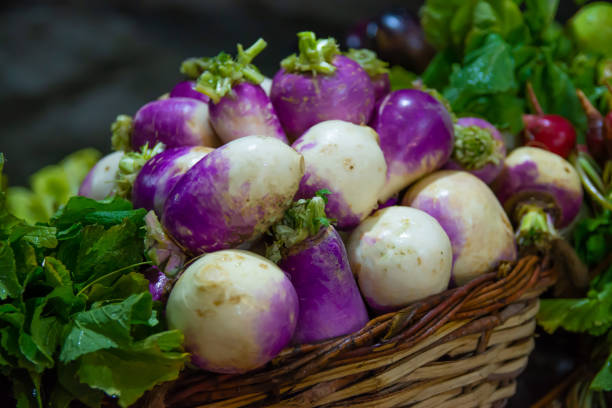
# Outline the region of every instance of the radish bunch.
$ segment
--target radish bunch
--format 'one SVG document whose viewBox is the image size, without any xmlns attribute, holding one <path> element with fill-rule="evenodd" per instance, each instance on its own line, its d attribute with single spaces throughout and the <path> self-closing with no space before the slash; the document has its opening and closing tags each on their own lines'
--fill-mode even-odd
<svg viewBox="0 0 612 408">
<path fill-rule="evenodd" d="M 299 33 L 298 52 L 284 59 L 272 80 L 262 75 L 252 61 L 267 45 L 261 38 L 246 50 L 238 44 L 236 57 L 223 52 L 214 57 L 187 59 L 180 70 L 189 79 L 178 83 L 165 98 L 148 103 L 131 118 L 121 114 L 112 127 L 113 145 L 118 151 L 99 161 L 81 187 L 81 194 L 100 199 L 115 193 L 130 197 L 134 205 L 151 211 L 147 217 L 147 253 L 156 266 L 150 273 L 152 291 L 158 299 L 167 299 L 166 314 L 170 327 L 182 330 L 194 363 L 207 370 L 224 373 L 242 373 L 265 365 L 289 343 L 315 343 L 361 330 L 374 314 L 401 308 L 414 301 L 467 282 L 518 256 L 512 221 L 522 230 L 541 231 L 542 217 L 557 228 L 568 224 L 575 216 L 582 198 L 579 184 L 561 157 L 533 148 L 518 149 L 508 157 L 499 130 L 482 118 L 461 118 L 457 121 L 432 90 L 404 89 L 391 92 L 385 63 L 366 50 L 353 50 L 343 55 L 333 38 L 319 39 L 311 32 Z M 518 236 L 520 245 L 526 242 L 522 231 Z"/>
</svg>

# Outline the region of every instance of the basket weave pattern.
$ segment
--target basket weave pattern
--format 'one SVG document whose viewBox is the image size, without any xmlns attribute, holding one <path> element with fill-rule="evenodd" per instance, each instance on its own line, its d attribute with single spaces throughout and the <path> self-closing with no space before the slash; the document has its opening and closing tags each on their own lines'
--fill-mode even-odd
<svg viewBox="0 0 612 408">
<path fill-rule="evenodd" d="M 242 375 L 217 375 L 195 370 L 186 370 L 177 381 L 158 387 L 145 398 L 145 405 L 152 407 L 378 407 L 465 407 L 502 406 L 515 392 L 515 379 L 526 366 L 529 354 L 534 346 L 533 336 L 539 295 L 556 281 L 556 274 L 547 262 L 533 256 L 527 256 L 512 264 L 503 264 L 497 271 L 486 274 L 467 284 L 414 303 L 399 311 L 376 317 L 357 333 L 314 345 L 302 345 L 286 349 L 263 369 Z"/>
</svg>

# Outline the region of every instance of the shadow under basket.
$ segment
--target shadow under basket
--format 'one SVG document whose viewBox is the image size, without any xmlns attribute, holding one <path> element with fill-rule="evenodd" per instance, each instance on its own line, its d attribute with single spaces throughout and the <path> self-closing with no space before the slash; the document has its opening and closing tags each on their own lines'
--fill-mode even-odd
<svg viewBox="0 0 612 408">
<path fill-rule="evenodd" d="M 414 303 L 399 311 L 375 317 L 360 332 L 312 345 L 302 345 L 288 348 L 262 369 L 240 375 L 221 375 L 187 368 L 177 380 L 157 387 L 146 395 L 141 402 L 146 407 L 375 407 L 436 407 L 497 407 L 505 405 L 507 399 L 515 393 L 515 379 L 527 365 L 528 356 L 534 347 L 535 316 L 538 310 L 540 294 L 556 282 L 556 273 L 549 263 L 535 256 L 526 256 L 515 262 L 501 265 L 498 270 L 482 276 L 464 285 Z"/>
</svg>

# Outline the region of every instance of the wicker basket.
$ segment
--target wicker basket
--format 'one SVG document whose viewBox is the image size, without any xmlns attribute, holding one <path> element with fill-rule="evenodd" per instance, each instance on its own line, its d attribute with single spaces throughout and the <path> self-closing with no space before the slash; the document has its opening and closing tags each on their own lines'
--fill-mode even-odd
<svg viewBox="0 0 612 408">
<path fill-rule="evenodd" d="M 146 396 L 143 404 L 150 407 L 386 407 L 501 407 L 515 392 L 515 379 L 525 367 L 534 343 L 535 316 L 538 310 L 538 296 L 556 280 L 556 274 L 546 261 L 528 255 L 513 264 L 503 264 L 497 271 L 482 276 L 468 284 L 415 303 L 399 311 L 377 317 L 358 333 L 313 345 L 303 345 L 286 349 L 262 370 L 241 375 L 219 375 L 187 369 L 177 381 L 160 386 Z"/>
</svg>

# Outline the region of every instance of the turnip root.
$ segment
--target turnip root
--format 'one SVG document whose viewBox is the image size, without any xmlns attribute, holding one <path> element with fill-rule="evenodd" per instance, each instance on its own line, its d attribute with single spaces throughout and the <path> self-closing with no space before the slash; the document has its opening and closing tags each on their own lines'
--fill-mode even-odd
<svg viewBox="0 0 612 408">
<path fill-rule="evenodd" d="M 208 254 L 200 258 L 188 267 L 178 280 L 171 292 L 167 303 L 166 312 L 169 327 L 184 332 L 186 349 L 193 353 L 192 362 L 205 370 L 222 373 L 243 373 L 262 366 L 278 354 L 291 340 L 298 317 L 298 302 L 296 293 L 290 281 L 275 264 L 264 258 L 247 251 L 237 250 L 225 250 Z"/>
<path fill-rule="evenodd" d="M 364 221 L 352 233 L 347 247 L 351 266 L 358 280 L 360 288 L 368 304 L 374 309 L 380 311 L 395 310 L 411 302 L 445 290 L 448 286 L 451 274 L 452 258 L 452 248 L 448 237 L 438 222 L 425 212 L 412 208 L 400 206 L 391 206 L 375 213 Z"/>
<path fill-rule="evenodd" d="M 426 212 L 438 221 L 449 237 L 453 250 L 453 269 L 452 274 L 455 284 L 461 285 L 494 268 L 502 261 L 513 261 L 516 257 L 516 250 L 512 226 L 504 210 L 489 187 L 482 180 L 469 173 L 460 171 L 442 170 L 425 177 L 410 188 L 401 203 Z"/>
</svg>

